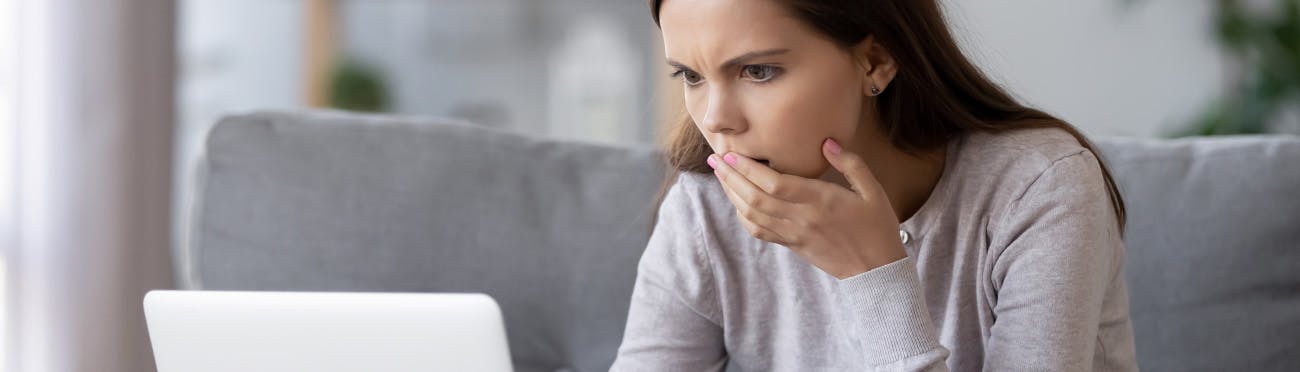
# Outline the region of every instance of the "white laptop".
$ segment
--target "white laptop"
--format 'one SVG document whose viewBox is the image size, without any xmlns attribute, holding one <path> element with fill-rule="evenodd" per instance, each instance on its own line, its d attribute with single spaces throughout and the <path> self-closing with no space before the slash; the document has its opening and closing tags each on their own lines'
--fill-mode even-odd
<svg viewBox="0 0 1300 372">
<path fill-rule="evenodd" d="M 299 371 L 339 372 L 365 371 L 512 371 L 511 361 L 501 312 L 495 301 L 483 294 L 446 294 L 286 292 L 182 291 L 154 290 L 144 297 L 144 309 L 158 372 Z"/>
</svg>

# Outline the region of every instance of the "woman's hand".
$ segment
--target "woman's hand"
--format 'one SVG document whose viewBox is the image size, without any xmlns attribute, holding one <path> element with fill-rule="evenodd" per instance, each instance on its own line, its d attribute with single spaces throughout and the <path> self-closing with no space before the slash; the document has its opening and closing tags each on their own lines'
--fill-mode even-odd
<svg viewBox="0 0 1300 372">
<path fill-rule="evenodd" d="M 709 161 L 745 226 L 756 238 L 785 246 L 825 272 L 842 280 L 907 257 L 898 235 L 899 223 L 884 191 L 864 161 L 857 155 L 845 151 L 832 139 L 827 139 L 822 146 L 823 155 L 849 182 L 852 190 L 830 182 L 779 173 L 763 164 L 734 153 L 709 155 Z"/>
</svg>

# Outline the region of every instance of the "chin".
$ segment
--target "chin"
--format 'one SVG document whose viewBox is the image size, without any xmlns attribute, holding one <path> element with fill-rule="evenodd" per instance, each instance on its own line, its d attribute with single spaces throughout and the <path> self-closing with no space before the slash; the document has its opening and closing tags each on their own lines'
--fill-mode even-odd
<svg viewBox="0 0 1300 372">
<path fill-rule="evenodd" d="M 824 179 L 831 172 L 835 171 L 833 167 L 827 162 L 822 162 L 816 166 L 814 170 L 810 171 L 808 175 L 803 176 L 807 178 L 818 179 Z"/>
<path fill-rule="evenodd" d="M 807 167 L 789 168 L 778 164 L 772 167 L 779 173 L 793 175 L 806 178 L 818 178 L 825 172 L 826 166 L 814 167 Z"/>
</svg>

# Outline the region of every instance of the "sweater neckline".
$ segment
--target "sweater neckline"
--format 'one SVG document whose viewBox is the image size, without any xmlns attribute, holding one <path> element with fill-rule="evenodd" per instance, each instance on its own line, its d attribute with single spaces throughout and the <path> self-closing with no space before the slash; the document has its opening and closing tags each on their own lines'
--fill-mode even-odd
<svg viewBox="0 0 1300 372">
<path fill-rule="evenodd" d="M 959 151 L 966 139 L 966 135 L 951 139 L 946 145 L 946 150 L 944 169 L 935 187 L 927 199 L 917 211 L 905 221 L 900 223 L 900 229 L 910 234 L 912 242 L 923 237 L 928 231 L 932 221 L 942 214 L 941 206 L 945 204 L 951 192 L 951 184 L 956 181 L 954 171 L 959 161 Z"/>
</svg>

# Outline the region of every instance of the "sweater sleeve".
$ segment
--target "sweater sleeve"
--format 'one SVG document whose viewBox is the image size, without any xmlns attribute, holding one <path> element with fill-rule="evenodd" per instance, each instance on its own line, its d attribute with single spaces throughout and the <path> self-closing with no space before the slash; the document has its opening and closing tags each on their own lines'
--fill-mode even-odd
<svg viewBox="0 0 1300 372">
<path fill-rule="evenodd" d="M 931 320 L 926 306 L 924 292 L 912 257 L 908 257 L 849 278 L 844 279 L 837 283 L 837 303 L 841 310 L 849 315 L 851 329 L 850 333 L 868 371 L 948 371 L 946 360 L 950 352 L 939 343 L 936 329 Z"/>
<path fill-rule="evenodd" d="M 984 370 L 1036 370 L 1081 371 L 1093 369 L 1094 350 L 1100 345 L 1098 334 L 1106 289 L 1116 280 L 1123 280 L 1121 271 L 1124 249 L 1116 215 L 1108 196 L 1097 159 L 1089 152 L 1084 151 L 1055 160 L 1009 207 L 1000 222 L 990 228 L 991 283 L 996 294 L 995 317 L 986 346 Z"/>
<path fill-rule="evenodd" d="M 727 360 L 720 323 L 720 307 L 702 236 L 695 212 L 690 191 L 684 189 L 687 182 L 685 174 L 669 191 L 660 207 L 657 222 L 639 263 L 623 339 L 611 371 L 720 371 L 726 366 Z"/>
</svg>

